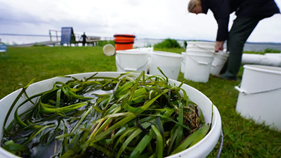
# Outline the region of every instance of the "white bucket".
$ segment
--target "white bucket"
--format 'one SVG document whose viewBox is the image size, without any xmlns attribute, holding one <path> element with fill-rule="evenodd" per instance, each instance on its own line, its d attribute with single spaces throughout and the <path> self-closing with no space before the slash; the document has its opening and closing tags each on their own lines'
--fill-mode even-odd
<svg viewBox="0 0 281 158">
<path fill-rule="evenodd" d="M 185 67 L 184 78 L 188 80 L 191 80 L 197 82 L 207 82 L 209 79 L 210 72 L 211 68 L 211 64 L 214 58 L 214 55 L 212 54 L 205 54 L 187 53 L 185 57 Z"/>
<path fill-rule="evenodd" d="M 214 74 L 218 75 L 226 62 L 228 58 L 229 54 L 229 52 L 226 52 L 220 51 L 214 55 L 214 59 L 211 65 L 211 69 L 210 72 L 212 75 L 216 75 Z"/>
<path fill-rule="evenodd" d="M 191 44 L 186 48 L 186 52 L 185 53 L 183 52 L 182 51 L 183 58 L 181 68 L 181 72 L 184 73 L 185 73 L 185 61 L 186 63 L 185 59 L 186 61 L 185 57 L 187 54 L 187 53 L 194 54 L 209 55 L 213 55 L 215 53 L 213 48 L 212 50 L 210 49 L 196 46 L 196 44 L 194 44 L 199 42 L 192 42 L 192 44 Z"/>
<path fill-rule="evenodd" d="M 181 72 L 184 73 L 185 71 L 185 56 L 187 53 L 186 52 L 182 52 L 181 55 L 182 55 L 181 68 Z"/>
<path fill-rule="evenodd" d="M 136 51 L 141 52 L 145 52 L 151 54 L 153 51 L 153 47 L 142 48 L 141 46 L 141 48 L 137 48 L 124 50 L 125 51 L 131 51 L 129 52 L 134 51 L 132 52 Z M 151 60 L 149 60 L 147 66 L 147 72 L 149 73 L 150 66 L 151 64 Z"/>
<path fill-rule="evenodd" d="M 215 49 L 215 42 L 205 42 L 193 41 L 189 41 L 187 46 L 186 51 L 193 50 L 191 49 L 197 48 L 210 51 L 214 51 Z"/>
<path fill-rule="evenodd" d="M 165 52 L 157 51 L 155 51 L 151 53 L 151 61 L 150 70 L 149 74 L 158 75 L 162 75 L 160 71 L 159 71 L 157 67 L 159 67 L 167 77 L 173 79 L 177 80 L 179 73 L 181 65 L 182 57 L 182 55 L 180 54 Z"/>
<path fill-rule="evenodd" d="M 281 130 L 281 114 L 280 116 L 281 108 L 281 77 L 281 68 L 277 67 L 266 66 L 258 65 L 244 65 L 244 69 L 243 76 L 241 83 L 241 87 L 236 86 L 235 88 L 240 92 L 237 103 L 236 107 L 236 111 L 240 113 L 244 117 L 253 119 L 256 123 L 263 123 L 263 122 L 273 128 L 278 128 L 276 129 Z"/>
<path fill-rule="evenodd" d="M 130 51 L 117 51 L 116 54 L 115 59 L 118 73 L 119 72 L 137 71 L 140 72 L 145 71 L 145 73 L 147 73 L 148 67 L 150 60 L 150 53 L 149 53 L 146 51 L 136 51 L 132 50 Z"/>
<path fill-rule="evenodd" d="M 115 47 L 111 44 L 107 44 L 103 47 L 103 51 L 106 56 L 113 56 L 115 53 Z"/>
<path fill-rule="evenodd" d="M 206 157 L 214 148 L 218 142 L 222 126 L 221 117 L 219 112 L 215 105 L 202 93 L 189 85 L 184 84 L 180 87 L 186 91 L 188 96 L 190 100 L 196 103 L 202 111 L 206 123 L 211 123 L 212 119 L 212 126 L 208 134 L 200 141 L 193 146 L 177 154 L 168 157 L 168 158 L 191 157 L 202 158 Z M 50 79 L 38 82 L 30 85 L 27 89 L 27 95 L 30 96 L 49 90 L 53 88 L 53 84 L 58 81 L 65 82 L 69 80 L 70 78 L 55 77 Z M 0 100 L 1 113 L 0 118 L 0 140 L 2 139 L 3 131 L 3 126 L 4 120 L 9 109 L 13 102 L 20 92 L 22 90 L 18 90 L 10 94 Z M 97 77 L 118 77 L 122 72 L 98 72 Z M 18 157 L 8 152 L 0 147 L 0 158 L 15 158 Z M 96 73 L 94 72 L 90 73 L 85 73 L 69 75 L 67 76 L 72 76 L 78 79 L 83 79 L 91 76 Z M 177 81 L 170 79 L 169 82 L 171 84 L 180 85 L 181 83 Z M 19 102 L 15 105 L 14 109 L 19 105 L 19 103 L 24 101 L 26 97 L 20 97 Z M 8 120 L 7 125 L 13 120 L 13 115 L 11 115 Z M 19 113 L 25 112 L 20 108 Z M 29 108 L 27 107 L 24 109 L 26 110 Z M 33 105 L 31 105 L 31 103 L 29 107 Z M 12 113 L 14 113 L 13 109 Z"/>
</svg>

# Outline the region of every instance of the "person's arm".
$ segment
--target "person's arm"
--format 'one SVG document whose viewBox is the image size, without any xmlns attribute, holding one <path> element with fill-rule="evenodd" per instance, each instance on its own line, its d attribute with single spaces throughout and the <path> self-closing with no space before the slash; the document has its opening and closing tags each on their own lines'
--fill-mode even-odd
<svg viewBox="0 0 281 158">
<path fill-rule="evenodd" d="M 228 29 L 229 17 L 230 11 L 229 0 L 211 0 L 210 7 L 210 8 L 214 14 L 214 16 L 217 22 L 218 26 L 216 40 L 215 51 L 223 50 L 223 45 L 225 40 L 227 40 L 228 36 Z"/>
<path fill-rule="evenodd" d="M 216 41 L 215 46 L 215 52 L 218 52 L 219 50 L 223 50 L 223 47 L 224 41 Z"/>
</svg>

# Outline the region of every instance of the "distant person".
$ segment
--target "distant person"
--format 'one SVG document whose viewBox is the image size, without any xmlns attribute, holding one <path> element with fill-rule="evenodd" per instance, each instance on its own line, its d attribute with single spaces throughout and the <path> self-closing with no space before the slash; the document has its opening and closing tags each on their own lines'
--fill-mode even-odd
<svg viewBox="0 0 281 158">
<path fill-rule="evenodd" d="M 187 41 L 184 41 L 184 47 L 186 50 L 187 46 Z"/>
<path fill-rule="evenodd" d="M 218 25 L 217 34 L 216 38 L 215 51 L 223 50 L 223 45 L 225 40 L 227 40 L 227 50 L 230 52 L 227 64 L 226 71 L 216 77 L 223 79 L 232 80 L 236 80 L 238 72 L 240 68 L 244 45 L 246 41 L 261 19 L 270 17 L 277 13 L 280 13 L 280 11 L 274 0 L 190 0 L 188 7 L 188 11 L 197 14 L 202 13 L 207 14 L 209 8 L 213 13 Z M 237 17 L 234 21 L 232 26 L 229 32 L 228 31 L 229 15 L 233 12 L 235 12 Z"/>
<path fill-rule="evenodd" d="M 83 36 L 82 34 L 80 40 L 82 37 L 82 45 L 85 46 L 86 41 L 88 38 L 85 33 L 84 31 Z"/>
</svg>

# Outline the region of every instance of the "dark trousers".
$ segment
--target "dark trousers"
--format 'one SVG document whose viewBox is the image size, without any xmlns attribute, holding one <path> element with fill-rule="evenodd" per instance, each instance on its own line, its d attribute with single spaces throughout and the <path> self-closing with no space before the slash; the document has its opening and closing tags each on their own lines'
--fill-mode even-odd
<svg viewBox="0 0 281 158">
<path fill-rule="evenodd" d="M 228 36 L 227 45 L 227 50 L 230 52 L 228 60 L 223 68 L 221 73 L 224 73 L 224 75 L 229 76 L 234 76 L 236 77 L 239 71 L 241 63 L 244 45 L 250 35 L 254 29 L 257 25 L 259 21 L 263 19 L 263 18 L 243 17 L 239 17 L 234 20 L 234 21 Z"/>
</svg>

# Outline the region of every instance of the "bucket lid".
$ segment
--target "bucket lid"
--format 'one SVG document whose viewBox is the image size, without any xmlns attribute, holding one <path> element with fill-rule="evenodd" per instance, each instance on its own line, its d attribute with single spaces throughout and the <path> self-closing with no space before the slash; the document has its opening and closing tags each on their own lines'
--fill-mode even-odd
<svg viewBox="0 0 281 158">
<path fill-rule="evenodd" d="M 152 54 L 155 55 L 163 56 L 168 57 L 173 57 L 180 58 L 183 56 L 180 54 L 170 52 L 158 51 L 153 51 Z"/>
</svg>

